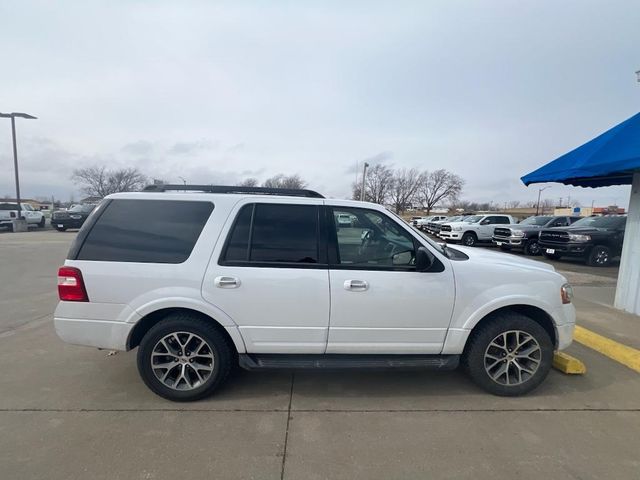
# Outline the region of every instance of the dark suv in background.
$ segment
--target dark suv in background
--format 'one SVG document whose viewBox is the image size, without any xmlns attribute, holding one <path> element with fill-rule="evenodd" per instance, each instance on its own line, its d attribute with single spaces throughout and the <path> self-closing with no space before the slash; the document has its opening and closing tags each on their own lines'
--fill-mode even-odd
<svg viewBox="0 0 640 480">
<path fill-rule="evenodd" d="M 576 222 L 572 226 L 564 228 L 556 228 L 541 230 L 539 238 L 539 245 L 546 258 L 553 259 L 558 259 L 562 257 L 573 257 L 581 258 L 590 266 L 608 266 L 613 258 L 621 255 L 627 216 L 608 215 L 597 217 L 585 217 Z"/>
<path fill-rule="evenodd" d="M 80 228 L 84 223 L 90 214 L 95 208 L 96 204 L 79 204 L 73 206 L 67 210 L 60 210 L 52 212 L 51 221 L 52 227 L 59 231 L 64 231 L 70 228 Z"/>
<path fill-rule="evenodd" d="M 527 255 L 539 255 L 541 252 L 538 242 L 538 237 L 541 229 L 556 227 L 566 227 L 578 221 L 581 217 L 557 216 L 533 216 L 527 218 L 518 224 L 495 227 L 492 242 L 503 250 L 510 250 L 521 249 Z"/>
</svg>

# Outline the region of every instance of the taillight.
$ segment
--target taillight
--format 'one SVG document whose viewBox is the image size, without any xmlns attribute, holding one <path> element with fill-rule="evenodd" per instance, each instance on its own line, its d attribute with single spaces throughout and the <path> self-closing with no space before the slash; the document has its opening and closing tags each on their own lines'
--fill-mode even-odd
<svg viewBox="0 0 640 480">
<path fill-rule="evenodd" d="M 60 267 L 58 271 L 58 287 L 59 299 L 65 301 L 72 301 L 87 302 L 89 301 L 82 276 L 81 272 L 78 268 L 72 267 Z"/>
</svg>

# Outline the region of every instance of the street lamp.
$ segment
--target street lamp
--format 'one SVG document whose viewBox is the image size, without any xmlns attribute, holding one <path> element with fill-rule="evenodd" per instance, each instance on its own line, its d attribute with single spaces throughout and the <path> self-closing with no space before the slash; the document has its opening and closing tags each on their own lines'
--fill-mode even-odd
<svg viewBox="0 0 640 480">
<path fill-rule="evenodd" d="M 181 176 L 178 176 L 178 178 L 182 180 L 185 187 L 185 193 L 186 191 L 186 186 L 187 184 L 186 179 Z"/>
<path fill-rule="evenodd" d="M 17 152 L 16 137 L 15 118 L 33 119 L 37 119 L 37 117 L 24 113 L 14 112 L 10 113 L 0 113 L 0 118 L 11 118 L 12 134 L 13 149 L 14 163 L 15 181 L 16 189 L 16 197 L 18 212 L 18 219 L 22 219 L 19 180 L 18 161 Z"/>
<path fill-rule="evenodd" d="M 541 192 L 548 188 L 550 188 L 550 186 L 545 186 L 547 187 L 540 188 L 538 192 L 538 198 L 536 206 L 536 217 L 539 213 L 539 209 L 540 203 Z"/>
<path fill-rule="evenodd" d="M 366 161 L 363 168 L 363 173 L 361 189 L 360 197 L 360 201 L 364 201 L 365 199 L 365 186 L 366 172 L 369 165 Z"/>
<path fill-rule="evenodd" d="M 637 76 L 637 81 L 640 82 L 640 70 L 639 70 L 635 72 Z"/>
</svg>

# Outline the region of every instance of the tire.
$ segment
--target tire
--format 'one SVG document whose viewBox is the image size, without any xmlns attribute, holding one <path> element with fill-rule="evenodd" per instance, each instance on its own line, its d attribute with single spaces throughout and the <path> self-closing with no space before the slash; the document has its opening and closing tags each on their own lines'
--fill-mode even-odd
<svg viewBox="0 0 640 480">
<path fill-rule="evenodd" d="M 511 247 L 507 245 L 500 245 L 500 249 L 503 251 L 507 252 L 511 250 Z"/>
<path fill-rule="evenodd" d="M 611 261 L 611 253 L 609 248 L 605 246 L 599 245 L 595 245 L 591 250 L 587 259 L 587 265 L 595 267 L 606 267 L 610 265 Z"/>
<path fill-rule="evenodd" d="M 532 256 L 537 256 L 541 254 L 541 249 L 538 243 L 537 239 L 530 239 L 525 245 L 523 251 L 525 255 Z"/>
<path fill-rule="evenodd" d="M 553 362 L 554 347 L 550 336 L 542 326 L 530 318 L 520 314 L 508 312 L 497 315 L 473 331 L 463 354 L 462 365 L 473 381 L 487 392 L 500 396 L 516 396 L 523 395 L 533 390 L 541 384 L 548 374 Z M 514 346 L 516 339 L 524 343 L 519 349 L 512 352 L 507 349 L 498 348 L 503 342 L 503 334 L 507 335 L 507 346 Z M 519 352 L 525 352 L 536 347 L 529 357 L 508 357 Z M 533 373 L 523 372 L 522 367 Z M 525 335 L 530 337 L 525 343 Z M 504 355 L 505 359 L 500 360 Z"/>
<path fill-rule="evenodd" d="M 43 216 L 42 218 L 38 224 L 38 228 L 44 228 L 45 226 L 45 219 Z"/>
<path fill-rule="evenodd" d="M 471 232 L 467 232 L 462 236 L 461 243 L 465 246 L 469 247 L 473 247 L 476 246 L 477 242 L 477 237 L 475 233 Z"/>
<path fill-rule="evenodd" d="M 561 257 L 561 255 L 556 253 L 552 254 L 549 254 L 545 252 L 543 254 L 545 258 L 549 259 L 550 260 L 559 260 Z"/>
<path fill-rule="evenodd" d="M 65 227 L 55 227 L 57 231 L 62 232 L 66 231 L 68 229 Z"/>
<path fill-rule="evenodd" d="M 225 382 L 230 372 L 234 358 L 234 350 L 226 338 L 212 322 L 193 315 L 185 314 L 171 314 L 156 324 L 145 334 L 138 349 L 137 364 L 140 375 L 145 384 L 156 394 L 169 400 L 183 402 L 199 400 L 210 395 Z M 151 368 L 161 363 L 172 364 L 169 368 Z M 193 365 L 198 365 L 203 368 L 197 369 Z M 164 382 L 159 376 L 167 377 Z M 198 363 L 193 361 L 199 359 Z"/>
</svg>

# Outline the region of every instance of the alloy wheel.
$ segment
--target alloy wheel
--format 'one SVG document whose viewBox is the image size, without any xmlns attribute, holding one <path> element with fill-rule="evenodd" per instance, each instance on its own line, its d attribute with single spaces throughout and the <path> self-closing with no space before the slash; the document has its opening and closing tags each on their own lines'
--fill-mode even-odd
<svg viewBox="0 0 640 480">
<path fill-rule="evenodd" d="M 529 333 L 519 330 L 509 330 L 498 335 L 491 341 L 484 354 L 484 368 L 489 377 L 495 382 L 501 385 L 512 386 L 522 385 L 535 375 L 541 362 L 542 352 L 538 341 Z"/>
<path fill-rule="evenodd" d="M 166 386 L 175 390 L 186 391 L 195 389 L 203 385 L 213 373 L 215 359 L 212 348 L 201 336 L 188 332 L 181 331 L 168 334 L 158 341 L 151 352 L 151 367 L 157 379 Z"/>
</svg>

